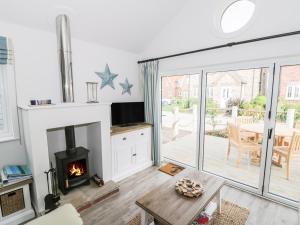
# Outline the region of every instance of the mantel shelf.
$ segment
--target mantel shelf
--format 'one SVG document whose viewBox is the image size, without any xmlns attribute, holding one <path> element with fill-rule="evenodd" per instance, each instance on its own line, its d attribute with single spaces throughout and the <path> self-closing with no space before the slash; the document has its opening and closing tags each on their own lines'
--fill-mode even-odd
<svg viewBox="0 0 300 225">
<path fill-rule="evenodd" d="M 17 107 L 23 110 L 29 111 L 30 110 L 42 110 L 49 109 L 66 108 L 83 107 L 89 107 L 105 105 L 111 105 L 111 103 L 57 103 L 59 104 L 43 105 L 32 106 L 28 105 L 20 105 Z"/>
</svg>

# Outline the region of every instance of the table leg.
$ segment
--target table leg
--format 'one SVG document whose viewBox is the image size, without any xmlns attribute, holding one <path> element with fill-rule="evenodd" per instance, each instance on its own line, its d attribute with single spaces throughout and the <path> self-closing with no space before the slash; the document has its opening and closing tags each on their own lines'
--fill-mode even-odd
<svg viewBox="0 0 300 225">
<path fill-rule="evenodd" d="M 221 190 L 219 190 L 216 196 L 217 200 L 217 209 L 219 214 L 221 214 L 222 208 L 222 203 Z"/>
<path fill-rule="evenodd" d="M 258 143 L 259 139 L 259 133 L 255 133 L 255 142 Z"/>
<path fill-rule="evenodd" d="M 154 220 L 152 223 L 148 224 L 148 222 L 149 222 L 151 218 L 153 218 L 150 214 L 143 210 L 142 209 L 141 218 L 141 225 L 155 225 Z"/>
</svg>

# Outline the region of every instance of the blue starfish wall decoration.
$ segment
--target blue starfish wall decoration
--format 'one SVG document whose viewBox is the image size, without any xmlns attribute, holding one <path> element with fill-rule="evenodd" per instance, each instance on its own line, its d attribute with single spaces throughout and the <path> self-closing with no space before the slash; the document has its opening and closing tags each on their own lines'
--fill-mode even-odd
<svg viewBox="0 0 300 225">
<path fill-rule="evenodd" d="M 102 80 L 102 82 L 100 88 L 101 89 L 108 85 L 112 88 L 115 89 L 113 81 L 118 75 L 118 74 L 111 73 L 110 69 L 109 68 L 108 64 L 106 64 L 105 71 L 103 72 L 95 72 Z"/>
<path fill-rule="evenodd" d="M 127 78 L 126 78 L 124 83 L 119 83 L 122 88 L 123 88 L 122 95 L 126 93 L 129 93 L 127 94 L 131 95 L 131 89 L 133 86 L 134 85 L 129 83 Z"/>
</svg>

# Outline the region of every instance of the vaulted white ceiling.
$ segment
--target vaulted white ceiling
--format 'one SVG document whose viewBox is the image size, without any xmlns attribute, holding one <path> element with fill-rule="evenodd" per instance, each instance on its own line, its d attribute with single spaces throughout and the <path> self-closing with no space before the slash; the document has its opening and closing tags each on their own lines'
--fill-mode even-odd
<svg viewBox="0 0 300 225">
<path fill-rule="evenodd" d="M 137 53 L 141 52 L 148 43 L 164 28 L 189 0 L 28 0 L 24 1 L 14 0 L 0 0 L 0 20 L 18 24 L 38 29 L 55 32 L 55 18 L 57 14 L 64 13 L 68 14 L 71 19 L 71 30 L 72 36 L 82 40 L 91 41 L 96 43 Z"/>
</svg>

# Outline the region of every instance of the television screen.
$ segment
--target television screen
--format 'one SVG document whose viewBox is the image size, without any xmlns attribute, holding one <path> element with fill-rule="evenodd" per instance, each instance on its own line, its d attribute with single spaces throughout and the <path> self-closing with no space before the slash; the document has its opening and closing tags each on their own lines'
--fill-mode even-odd
<svg viewBox="0 0 300 225">
<path fill-rule="evenodd" d="M 111 113 L 112 125 L 131 125 L 133 124 L 145 122 L 144 107 L 144 102 L 126 102 L 122 103 L 112 103 L 111 108 Z"/>
</svg>

